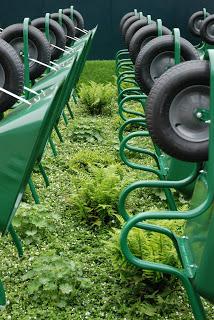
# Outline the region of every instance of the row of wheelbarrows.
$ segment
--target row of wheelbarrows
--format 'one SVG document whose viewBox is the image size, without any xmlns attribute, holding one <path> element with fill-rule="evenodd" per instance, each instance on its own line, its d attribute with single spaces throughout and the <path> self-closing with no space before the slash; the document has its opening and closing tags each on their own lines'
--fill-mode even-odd
<svg viewBox="0 0 214 320">
<path fill-rule="evenodd" d="M 214 24 L 214 17 L 204 9 L 190 16 L 188 27 L 192 33 L 200 38 L 200 44 L 194 47 L 190 42 L 180 36 L 180 32 L 178 28 L 171 30 L 163 26 L 161 18 L 154 22 L 150 15 L 145 16 L 136 10 L 125 15 L 121 21 L 120 28 L 127 49 L 118 52 L 116 58 L 116 70 L 117 76 L 119 113 L 124 122 L 119 132 L 121 158 L 125 164 L 134 169 L 152 173 L 156 176 L 158 180 L 146 181 L 141 180 L 131 184 L 121 193 L 119 201 L 119 211 L 125 221 L 121 234 L 120 242 L 122 251 L 128 261 L 134 265 L 145 270 L 151 270 L 173 275 L 180 279 L 187 293 L 195 319 L 200 320 L 207 319 L 201 297 L 205 299 L 214 304 L 214 171 L 213 167 L 214 161 L 214 51 L 212 47 L 214 40 L 213 32 Z M 129 247 L 128 236 L 133 227 L 165 235 L 173 242 L 182 268 L 176 268 L 172 266 L 145 260 L 135 256 Z M 144 188 L 161 188 L 165 193 L 169 210 L 157 212 L 139 212 L 130 216 L 126 206 L 126 200 L 133 191 Z M 186 220 L 183 236 L 178 236 L 170 230 L 152 223 L 156 220 L 170 220 Z M 172 189 L 176 189 L 190 199 L 190 209 L 183 212 L 178 211 Z M 150 149 L 141 147 L 133 143 L 136 138 L 145 139 L 151 138 L 154 148 Z M 133 152 L 141 158 L 141 163 L 135 162 L 127 155 L 127 151 Z M 155 162 L 155 166 L 149 166 L 142 163 L 141 155 Z M 141 111 L 134 109 L 135 101 L 141 104 Z"/>
<path fill-rule="evenodd" d="M 36 192 L 31 176 L 34 167 L 38 166 L 46 184 L 49 184 L 48 177 L 41 163 L 48 141 L 55 156 L 57 151 L 51 137 L 52 131 L 56 130 L 58 137 L 62 139 L 58 124 L 62 115 L 66 124 L 68 119 L 64 111 L 66 106 L 71 117 L 73 116 L 69 103 L 70 97 L 75 98 L 75 89 L 82 71 L 97 28 L 88 31 L 84 29 L 84 21 L 80 13 L 71 7 L 53 14 L 48 14 L 44 17 L 36 19 L 31 22 L 29 18 L 25 18 L 23 24 L 15 24 L 4 29 L 0 34 L 0 112 L 1 116 L 0 127 L 0 142 L 2 153 L 0 160 L 0 178 L 1 182 L 0 191 L 1 212 L 0 217 L 0 232 L 4 235 L 9 232 L 18 251 L 20 258 L 23 254 L 22 245 L 12 225 L 12 220 L 22 199 L 27 184 L 29 183 L 35 202 L 39 203 L 39 198 Z M 0 281 L 0 306 L 4 306 L 6 302 L 4 287 Z"/>
</svg>

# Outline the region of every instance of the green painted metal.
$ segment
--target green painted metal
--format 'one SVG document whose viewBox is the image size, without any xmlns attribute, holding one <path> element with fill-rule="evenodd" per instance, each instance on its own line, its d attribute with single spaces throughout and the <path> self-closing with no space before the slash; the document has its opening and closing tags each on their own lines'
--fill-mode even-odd
<svg viewBox="0 0 214 320">
<path fill-rule="evenodd" d="M 31 177 L 30 176 L 28 183 L 32 196 L 34 200 L 35 204 L 40 204 L 40 199 L 38 194 L 36 190 L 36 188 L 33 181 Z"/>
<path fill-rule="evenodd" d="M 139 11 L 139 19 L 143 19 L 144 18 L 142 10 L 140 13 Z"/>
<path fill-rule="evenodd" d="M 24 57 L 23 56 L 24 62 L 24 81 L 25 87 L 30 88 L 30 75 L 29 58 L 29 49 L 28 36 L 28 32 L 30 21 L 30 19 L 29 18 L 25 18 L 23 24 L 23 33 L 24 49 L 24 53 L 23 51 Z M 25 98 L 28 99 L 29 95 L 29 93 L 26 89 L 25 91 Z"/>
<path fill-rule="evenodd" d="M 48 41 L 50 41 L 50 31 L 49 27 L 50 19 L 50 13 L 46 13 L 45 18 L 45 35 Z"/>
<path fill-rule="evenodd" d="M 58 96 L 55 97 L 55 103 L 52 109 L 52 113 L 49 119 L 48 125 L 46 127 L 46 132 L 43 140 L 40 145 L 38 152 L 38 161 L 41 161 L 47 141 L 49 138 L 52 130 L 59 120 L 64 108 L 70 99 L 71 93 L 75 87 L 84 66 L 87 55 L 90 49 L 90 46 L 93 39 L 94 33 L 93 33 L 87 37 L 87 41 L 84 43 L 82 43 L 82 47 L 77 56 L 74 53 L 72 56 L 65 58 L 61 58 L 59 63 L 64 63 L 65 65 L 55 72 L 52 71 L 43 77 L 40 82 L 36 83 L 33 87 L 33 90 L 39 92 L 45 88 L 57 83 L 58 86 L 60 86 L 60 90 L 58 92 Z M 53 142 L 49 141 L 51 143 Z"/>
<path fill-rule="evenodd" d="M 50 137 L 49 136 L 48 140 L 51 147 L 52 152 L 54 157 L 56 157 L 58 153 L 57 154 L 57 150 L 52 138 Z"/>
<path fill-rule="evenodd" d="M 73 118 L 74 120 L 74 115 L 68 102 L 66 105 L 66 107 L 67 109 L 72 120 Z M 76 103 L 75 100 L 76 99 L 74 94 L 73 96 L 72 94 L 72 97 L 75 103 Z"/>
<path fill-rule="evenodd" d="M 184 163 L 182 167 L 180 162 L 167 156 L 155 145 L 155 153 L 146 149 L 131 145 L 130 142 L 137 137 L 148 137 L 149 135 L 146 127 L 144 111 L 144 107 L 147 99 L 146 95 L 142 95 L 141 89 L 137 86 L 123 89 L 123 85 L 125 82 L 135 84 L 135 78 L 133 66 L 129 59 L 122 57 L 127 55 L 123 50 L 116 54 L 116 69 L 118 92 L 118 111 L 120 116 L 125 122 L 119 130 L 120 150 L 120 157 L 125 164 L 134 169 L 149 171 L 154 173 L 162 180 L 168 179 L 169 180 L 181 180 L 189 176 L 194 169 L 194 164 Z M 149 167 L 130 161 L 127 157 L 125 150 L 154 157 L 155 154 L 156 167 Z M 180 63 L 180 30 L 176 27 L 173 31 L 174 41 L 174 48 L 175 62 L 176 64 Z M 124 133 L 130 124 L 136 125 L 138 122 L 145 132 L 138 132 L 132 133 L 125 137 Z M 126 103 L 133 100 L 141 102 L 142 108 L 142 112 L 136 112 L 126 107 Z M 183 193 L 190 198 L 194 188 L 194 183 L 193 183 L 178 190 Z M 157 23 L 158 35 L 161 36 L 162 32 L 162 21 L 158 18 Z M 175 207 L 173 202 L 171 193 L 167 199 L 169 202 L 169 207 Z M 131 116 L 139 117 L 141 118 L 129 119 L 127 118 Z M 177 174 L 172 174 L 173 171 Z"/>
<path fill-rule="evenodd" d="M 70 9 L 71 14 L 70 17 L 73 22 L 74 16 L 74 6 L 71 6 Z"/>
<path fill-rule="evenodd" d="M 58 137 L 60 142 L 63 143 L 64 141 L 59 129 L 57 125 L 54 125 L 54 128 L 56 133 Z"/>
<path fill-rule="evenodd" d="M 148 24 L 151 24 L 152 23 L 152 19 L 151 15 L 147 15 L 147 20 Z"/>
<path fill-rule="evenodd" d="M 74 90 L 83 68 L 95 34 L 97 28 L 95 28 L 77 42 L 71 51 L 66 54 L 57 63 L 59 68 L 45 75 L 34 83 L 32 90 L 36 93 L 30 93 L 27 97 L 30 105 L 25 105 L 25 103 L 18 103 L 14 109 L 5 118 L 1 117 L 0 128 L 0 146 L 5 150 L 0 159 L 1 196 L 0 194 L 2 213 L 0 217 L 0 231 L 3 235 L 9 231 L 17 248 L 20 258 L 23 254 L 22 245 L 11 223 L 21 200 L 28 182 L 36 203 L 39 203 L 39 198 L 31 178 L 33 167 L 37 164 L 47 186 L 50 184 L 44 168 L 41 162 L 42 155 L 47 142 L 51 144 L 54 155 L 58 155 L 56 149 L 50 135 L 53 128 L 57 128 L 57 123 L 63 112 L 64 107 L 68 104 L 70 97 Z M 25 19 L 23 31 L 24 43 L 24 62 L 28 63 L 28 33 L 29 19 Z M 5 306 L 6 302 L 5 292 L 2 284 L 0 281 L 0 306 Z M 29 68 L 26 75 L 25 82 L 29 74 Z M 47 22 L 50 16 L 46 15 Z"/>
<path fill-rule="evenodd" d="M 180 63 L 181 61 L 181 52 L 180 35 L 180 30 L 178 28 L 174 28 L 173 30 L 174 46 L 174 57 L 175 63 L 176 65 Z"/>
<path fill-rule="evenodd" d="M 188 176 L 190 172 L 192 172 L 194 169 L 196 165 L 195 163 L 185 162 L 171 157 L 167 157 L 167 159 L 165 162 L 168 168 L 167 175 L 167 179 L 168 181 L 181 180 Z M 191 197 L 194 190 L 195 182 L 194 180 L 193 182 L 188 185 L 184 186 L 186 187 L 177 188 L 177 190 L 184 194 L 185 196 L 189 198 Z"/>
<path fill-rule="evenodd" d="M 68 126 L 68 120 L 66 115 L 64 111 L 62 112 L 62 116 L 64 120 L 65 125 Z"/>
<path fill-rule="evenodd" d="M 38 164 L 38 165 L 40 173 L 41 173 L 44 179 L 46 187 L 48 187 L 50 184 L 49 179 L 43 166 L 41 162 Z"/>
<path fill-rule="evenodd" d="M 209 14 L 206 9 L 207 8 L 203 8 L 204 19 L 206 19 L 206 18 Z"/>
<path fill-rule="evenodd" d="M 32 104 L 28 107 L 24 104 L 20 105 L 15 109 L 6 117 L 0 122 L 0 146 L 5 150 L 0 159 L 0 170 L 1 186 L 0 184 L 1 196 L 0 194 L 2 213 L 0 219 L 0 231 L 4 234 L 7 232 L 12 220 L 20 202 L 27 183 L 30 179 L 31 173 L 37 157 L 37 149 L 40 143 L 44 133 L 49 114 L 51 113 L 51 105 L 56 93 L 56 88 L 50 87 L 44 94 L 40 94 L 40 100 L 33 98 L 29 100 Z M 5 190 L 9 190 L 6 193 Z"/>
<path fill-rule="evenodd" d="M 2 283 L 0 279 L 0 308 L 1 308 L 5 307 L 6 303 L 6 297 L 4 288 Z"/>
<path fill-rule="evenodd" d="M 177 277 L 181 280 L 187 293 L 194 316 L 196 320 L 203 320 L 207 319 L 200 296 L 201 296 L 214 303 L 214 274 L 213 276 L 214 260 L 213 252 L 214 246 L 213 236 L 214 228 L 214 172 L 213 168 L 214 158 L 214 50 L 209 50 L 210 66 L 210 117 L 209 140 L 209 152 L 208 161 L 202 171 L 199 163 L 196 169 L 193 173 L 190 180 L 190 176 L 180 181 L 140 181 L 131 185 L 124 190 L 121 195 L 119 205 L 119 210 L 122 216 L 127 222 L 123 228 L 120 241 L 122 251 L 128 261 L 142 269 L 168 273 Z M 164 188 L 175 188 L 190 184 L 198 174 L 198 178 L 192 201 L 192 208 L 184 212 L 171 211 L 165 212 L 147 212 L 139 213 L 131 217 L 126 210 L 125 205 L 126 199 L 130 192 L 139 188 L 146 187 L 155 188 L 159 187 Z M 128 246 L 128 237 L 129 233 L 134 227 L 164 234 L 170 238 L 174 245 L 182 265 L 181 269 L 175 268 L 171 266 L 147 261 L 135 257 Z M 186 220 L 186 229 L 183 237 L 178 237 L 168 229 L 157 226 L 149 223 L 148 220 L 160 220 L 179 219 Z"/>
<path fill-rule="evenodd" d="M 63 26 L 62 18 L 63 10 L 61 9 L 59 9 L 58 13 L 59 11 L 59 20 L 58 21 L 61 26 Z"/>
<path fill-rule="evenodd" d="M 162 36 L 163 32 L 162 28 L 163 24 L 162 26 L 162 20 L 161 19 L 157 19 L 157 23 L 158 37 L 161 36 Z"/>
<path fill-rule="evenodd" d="M 21 241 L 17 234 L 16 233 L 11 223 L 8 229 L 8 231 L 9 231 L 13 241 L 18 251 L 18 254 L 20 258 L 22 258 L 24 254 Z"/>
</svg>

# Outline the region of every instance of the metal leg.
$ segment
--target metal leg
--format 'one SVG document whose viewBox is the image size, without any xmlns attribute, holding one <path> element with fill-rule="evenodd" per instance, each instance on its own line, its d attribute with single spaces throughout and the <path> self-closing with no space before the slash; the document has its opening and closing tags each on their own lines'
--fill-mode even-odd
<svg viewBox="0 0 214 320">
<path fill-rule="evenodd" d="M 74 91 L 72 95 L 74 103 L 77 104 L 78 103 L 77 98 L 75 93 Z"/>
<path fill-rule="evenodd" d="M 46 187 L 48 187 L 50 185 L 48 177 L 44 168 L 41 162 L 38 164 L 38 165 L 40 172 L 44 179 Z"/>
<path fill-rule="evenodd" d="M 35 202 L 35 204 L 40 204 L 40 200 L 35 187 L 33 182 L 31 178 L 30 178 L 28 183 L 31 191 L 31 193 Z"/>
<path fill-rule="evenodd" d="M 49 138 L 49 142 L 52 152 L 55 158 L 57 155 L 57 150 L 52 138 L 50 136 Z"/>
<path fill-rule="evenodd" d="M 186 290 L 190 303 L 194 316 L 195 320 L 205 320 L 207 319 L 206 315 L 201 299 L 199 295 L 194 289 L 189 279 L 182 279 L 183 284 Z"/>
<path fill-rule="evenodd" d="M 21 241 L 16 232 L 13 226 L 12 227 L 12 223 L 9 228 L 9 232 L 12 238 L 13 242 L 15 245 L 17 249 L 19 257 L 22 258 L 24 253 L 23 250 Z"/>
<path fill-rule="evenodd" d="M 4 288 L 2 283 L 0 279 L 0 308 L 6 306 L 6 297 Z"/>
<path fill-rule="evenodd" d="M 68 124 L 68 120 L 66 115 L 64 111 L 63 110 L 62 114 L 66 127 Z"/>
<path fill-rule="evenodd" d="M 57 126 L 56 124 L 54 127 L 54 128 L 58 137 L 60 141 L 60 142 L 64 142 L 63 139 L 63 138 L 60 132 L 58 127 Z"/>
<path fill-rule="evenodd" d="M 71 118 L 74 119 L 74 115 L 70 107 L 69 103 L 67 103 L 66 106 L 69 112 Z"/>
<path fill-rule="evenodd" d="M 177 211 L 177 207 L 172 193 L 170 189 L 166 188 L 163 189 L 163 190 L 165 194 L 167 201 L 168 206 L 170 210 L 175 211 Z"/>
</svg>

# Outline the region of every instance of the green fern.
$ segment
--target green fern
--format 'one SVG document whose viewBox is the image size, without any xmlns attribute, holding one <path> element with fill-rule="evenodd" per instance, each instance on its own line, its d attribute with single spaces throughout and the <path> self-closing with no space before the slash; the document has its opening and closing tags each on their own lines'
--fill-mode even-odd
<svg viewBox="0 0 214 320">
<path fill-rule="evenodd" d="M 92 166 L 90 170 L 90 174 L 86 176 L 76 178 L 75 183 L 76 189 L 71 197 L 71 204 L 74 208 L 75 214 L 78 214 L 82 219 L 88 222 L 93 225 L 98 225 L 98 226 L 107 224 L 116 223 L 115 215 L 117 214 L 117 210 L 119 194 L 124 184 L 123 177 L 124 172 L 122 165 L 110 165 L 105 168 L 101 168 Z"/>
<path fill-rule="evenodd" d="M 112 84 L 111 83 L 105 84 L 98 83 L 91 81 L 87 84 L 83 83 L 80 87 L 79 89 L 79 93 L 80 101 L 84 108 L 89 114 L 94 115 L 111 114 L 116 100 L 116 87 Z"/>
</svg>

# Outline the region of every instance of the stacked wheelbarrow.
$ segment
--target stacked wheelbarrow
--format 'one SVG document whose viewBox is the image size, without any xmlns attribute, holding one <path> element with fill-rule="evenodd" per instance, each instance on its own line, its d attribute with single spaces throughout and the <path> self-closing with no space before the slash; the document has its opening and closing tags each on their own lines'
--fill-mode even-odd
<svg viewBox="0 0 214 320">
<path fill-rule="evenodd" d="M 214 17 L 204 9 L 190 16 L 188 24 L 191 32 L 200 38 L 200 44 L 194 47 L 190 42 L 180 36 L 180 31 L 176 28 L 171 31 L 163 25 L 161 19 L 153 20 L 150 15 L 144 16 L 143 12 L 134 11 L 129 13 L 122 18 L 120 26 L 123 38 L 127 48 L 118 52 L 116 58 L 116 70 L 117 76 L 119 113 L 124 122 L 119 132 L 120 144 L 120 155 L 123 162 L 130 167 L 141 172 L 149 172 L 155 175 L 159 179 L 148 181 L 136 181 L 122 191 L 119 201 L 119 211 L 125 221 L 121 234 L 120 242 L 122 251 L 129 262 L 142 269 L 166 273 L 173 275 L 180 279 L 187 293 L 195 319 L 199 320 L 206 319 L 201 296 L 214 304 L 214 240 L 213 236 L 214 228 L 214 172 L 213 168 L 214 158 L 214 51 L 212 47 L 214 40 L 213 32 L 214 24 Z M 128 237 L 132 228 L 136 228 L 166 235 L 173 243 L 182 267 L 181 269 L 171 266 L 144 260 L 135 256 L 129 247 Z M 138 212 L 132 216 L 128 211 L 126 203 L 129 195 L 134 191 L 143 188 L 161 188 L 165 193 L 169 210 L 157 212 Z M 186 221 L 183 236 L 178 236 L 170 230 L 152 223 L 155 220 L 170 220 L 176 220 L 181 219 Z M 184 212 L 178 212 L 172 190 L 176 189 L 190 199 L 191 206 L 189 210 Z M 135 153 L 135 160 L 138 154 L 151 159 L 155 162 L 154 167 L 131 161 L 127 154 L 127 150 Z M 137 146 L 132 143 L 136 137 L 144 139 L 151 139 L 153 146 L 153 150 Z M 133 106 L 135 101 L 139 102 L 142 109 L 136 111 L 130 105 L 131 101 Z M 128 132 L 131 126 L 132 132 Z"/>
<path fill-rule="evenodd" d="M 85 63 L 96 29 L 88 31 L 84 29 L 84 21 L 80 13 L 72 7 L 64 10 L 60 9 L 58 13 L 48 14 L 32 21 L 26 17 L 23 23 L 11 25 L 0 32 L 0 112 L 1 116 L 0 127 L 0 143 L 2 150 L 2 156 L 0 157 L 1 201 L 0 230 L 3 236 L 9 231 L 21 257 L 23 253 L 21 243 L 12 226 L 12 221 L 21 201 L 27 184 L 29 183 L 35 200 L 38 204 L 39 199 L 32 181 L 31 176 L 34 166 L 38 165 L 47 186 L 50 182 L 41 163 L 46 146 L 49 141 L 53 152 L 56 156 L 56 149 L 51 136 L 54 129 L 62 140 L 62 136 L 57 126 L 62 115 L 66 124 L 68 120 L 64 110 L 67 106 L 70 116 L 73 116 L 69 103 L 70 97 L 75 97 L 75 89 Z M 6 300 L 3 285 L 0 284 L 0 305 L 5 306 Z"/>
</svg>

